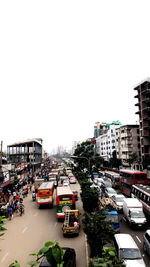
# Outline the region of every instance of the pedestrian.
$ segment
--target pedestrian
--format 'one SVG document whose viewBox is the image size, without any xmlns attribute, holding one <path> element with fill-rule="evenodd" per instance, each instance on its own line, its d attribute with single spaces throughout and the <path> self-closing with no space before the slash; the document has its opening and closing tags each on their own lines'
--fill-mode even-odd
<svg viewBox="0 0 150 267">
<path fill-rule="evenodd" d="M 17 203 L 19 200 L 19 196 L 20 195 L 16 194 L 16 199 Z"/>
<path fill-rule="evenodd" d="M 10 206 L 8 210 L 9 216 L 10 221 L 11 220 L 13 215 L 13 210 L 11 206 Z"/>
<path fill-rule="evenodd" d="M 30 192 L 32 188 L 32 184 L 30 182 L 29 188 L 30 186 Z"/>
<path fill-rule="evenodd" d="M 16 200 L 16 191 L 13 191 L 13 199 Z"/>
</svg>

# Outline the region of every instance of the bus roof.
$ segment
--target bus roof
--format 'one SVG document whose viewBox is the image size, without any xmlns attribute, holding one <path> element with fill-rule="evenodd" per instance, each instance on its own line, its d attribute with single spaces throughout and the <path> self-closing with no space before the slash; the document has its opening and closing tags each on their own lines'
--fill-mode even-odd
<svg viewBox="0 0 150 267">
<path fill-rule="evenodd" d="M 72 195 L 73 194 L 71 189 L 70 186 L 58 186 L 57 189 L 57 196 L 62 195 Z"/>
<path fill-rule="evenodd" d="M 139 174 L 148 174 L 146 172 L 135 170 L 126 169 L 122 169 L 121 168 L 120 173 L 124 172 L 125 173 L 136 174 L 134 173 Z"/>
<path fill-rule="evenodd" d="M 52 188 L 54 184 L 54 182 L 43 182 L 38 189 L 38 190 L 43 189 Z"/>
<path fill-rule="evenodd" d="M 150 196 L 150 186 L 145 185 L 141 184 L 137 184 L 139 185 L 133 185 L 133 187 L 138 189 L 142 192 L 145 193 Z"/>
</svg>

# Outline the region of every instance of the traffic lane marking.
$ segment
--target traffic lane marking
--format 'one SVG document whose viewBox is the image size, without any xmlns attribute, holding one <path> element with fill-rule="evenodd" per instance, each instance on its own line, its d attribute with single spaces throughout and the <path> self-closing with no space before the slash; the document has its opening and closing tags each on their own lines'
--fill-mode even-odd
<svg viewBox="0 0 150 267">
<path fill-rule="evenodd" d="M 25 227 L 22 232 L 23 233 L 29 228 L 27 227 Z"/>
<path fill-rule="evenodd" d="M 136 237 L 139 242 L 140 244 L 141 242 L 141 241 L 137 235 Z"/>
<path fill-rule="evenodd" d="M 1 261 L 2 262 L 5 260 L 9 253 L 7 252 L 3 257 Z"/>
</svg>

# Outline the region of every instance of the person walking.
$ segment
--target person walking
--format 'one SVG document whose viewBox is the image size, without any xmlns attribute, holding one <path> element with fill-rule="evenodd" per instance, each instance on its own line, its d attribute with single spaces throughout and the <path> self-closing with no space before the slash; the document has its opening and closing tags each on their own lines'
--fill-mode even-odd
<svg viewBox="0 0 150 267">
<path fill-rule="evenodd" d="M 11 206 L 10 205 L 8 210 L 9 216 L 10 221 L 11 220 L 13 215 L 13 210 Z"/>
<path fill-rule="evenodd" d="M 13 191 L 13 200 L 16 200 L 16 191 Z"/>
</svg>

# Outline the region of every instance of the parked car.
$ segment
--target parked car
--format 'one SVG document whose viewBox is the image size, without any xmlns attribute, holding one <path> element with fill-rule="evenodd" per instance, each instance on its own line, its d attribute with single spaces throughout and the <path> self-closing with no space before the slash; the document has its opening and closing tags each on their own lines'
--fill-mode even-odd
<svg viewBox="0 0 150 267">
<path fill-rule="evenodd" d="M 111 197 L 113 196 L 117 194 L 117 193 L 113 188 L 109 187 L 107 188 L 105 188 L 105 193 L 106 197 L 112 198 Z"/>
<path fill-rule="evenodd" d="M 150 229 L 146 231 L 144 235 L 144 239 L 143 246 L 144 251 L 148 253 L 150 257 Z"/>
<path fill-rule="evenodd" d="M 122 194 L 118 194 L 113 196 L 112 195 L 112 200 L 113 200 L 117 207 L 118 212 L 119 211 L 122 211 L 123 209 L 123 201 L 125 198 L 126 197 Z"/>
<path fill-rule="evenodd" d="M 76 267 L 76 254 L 74 249 L 73 248 L 63 247 L 63 251 L 64 255 L 63 256 L 63 260 L 64 262 L 63 267 Z M 43 258 L 39 266 L 40 267 L 51 267 L 51 266 L 47 261 L 46 257 L 43 257 Z"/>
<path fill-rule="evenodd" d="M 76 179 L 73 175 L 71 178 L 70 176 L 70 184 L 76 184 Z"/>
</svg>

